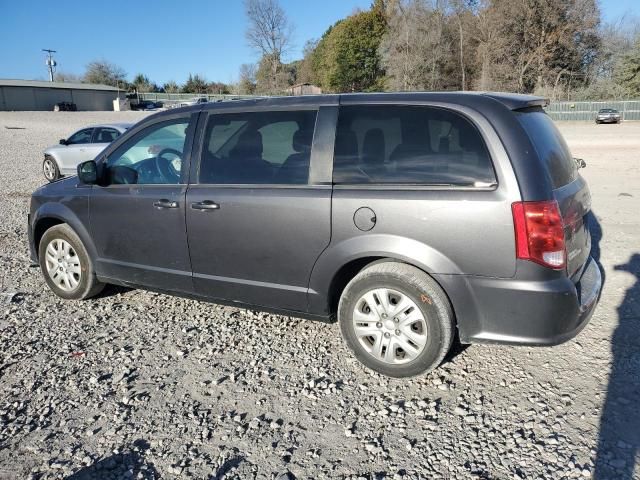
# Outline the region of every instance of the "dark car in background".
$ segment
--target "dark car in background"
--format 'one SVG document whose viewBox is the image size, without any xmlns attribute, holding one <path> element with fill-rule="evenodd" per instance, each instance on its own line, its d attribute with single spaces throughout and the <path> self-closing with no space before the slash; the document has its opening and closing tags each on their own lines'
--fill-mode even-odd
<svg viewBox="0 0 640 480">
<path fill-rule="evenodd" d="M 158 101 L 146 100 L 140 100 L 131 104 L 131 110 L 155 110 L 163 107 L 163 102 Z"/>
<path fill-rule="evenodd" d="M 61 298 L 79 300 L 94 296 L 108 283 L 144 288 L 231 305 L 320 320 L 338 320 L 344 340 L 361 363 L 382 374 L 397 377 L 415 376 L 440 365 L 457 334 L 462 343 L 554 345 L 574 337 L 588 322 L 598 301 L 602 283 L 599 269 L 590 255 L 591 241 L 587 219 L 592 205 L 589 189 L 558 130 L 543 109 L 547 101 L 533 96 L 485 93 L 402 93 L 303 96 L 201 104 L 148 116 L 108 146 L 95 160 L 78 165 L 78 176 L 47 185 L 33 192 L 28 223 L 31 252 L 51 290 Z"/>
<path fill-rule="evenodd" d="M 69 111 L 73 112 L 77 111 L 77 107 L 75 103 L 69 102 L 59 102 L 54 105 L 54 112 L 65 111 Z"/>
<path fill-rule="evenodd" d="M 621 122 L 621 116 L 618 110 L 610 108 L 604 108 L 599 110 L 596 116 L 595 120 L 596 124 L 607 123 L 616 123 L 616 124 Z"/>
</svg>

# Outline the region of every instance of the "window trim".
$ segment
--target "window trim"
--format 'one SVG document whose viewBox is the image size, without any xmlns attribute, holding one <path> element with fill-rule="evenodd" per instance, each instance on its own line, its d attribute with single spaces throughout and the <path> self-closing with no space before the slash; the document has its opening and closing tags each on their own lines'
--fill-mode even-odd
<svg viewBox="0 0 640 480">
<path fill-rule="evenodd" d="M 303 105 L 301 106 L 277 106 L 266 108 L 264 106 L 239 108 L 223 108 L 212 110 L 202 112 L 201 121 L 202 123 L 198 125 L 198 132 L 197 147 L 193 151 L 193 157 L 197 160 L 192 162 L 192 166 L 189 184 L 195 186 L 204 186 L 220 188 L 228 187 L 235 188 L 256 188 L 269 189 L 305 188 L 317 186 L 312 183 L 313 159 L 313 155 L 317 132 L 318 132 L 318 121 L 320 114 L 320 107 L 317 105 Z M 314 133 L 312 139 L 309 162 L 309 174 L 306 184 L 264 183 L 259 184 L 253 183 L 200 183 L 199 178 L 205 141 L 206 128 L 211 117 L 216 115 L 254 113 L 281 112 L 293 112 L 296 111 L 312 111 L 316 113 L 314 128 Z"/>
<path fill-rule="evenodd" d="M 466 112 L 447 104 L 440 104 L 412 102 L 364 102 L 362 103 L 351 103 L 340 105 L 335 123 L 334 135 L 337 136 L 340 117 L 340 112 L 343 108 L 366 107 L 405 107 L 428 108 L 447 111 L 460 116 L 470 124 L 478 133 L 483 143 L 494 174 L 495 182 L 485 185 L 474 186 L 466 185 L 447 185 L 430 183 L 395 183 L 391 182 L 379 183 L 355 183 L 345 182 L 335 183 L 333 173 L 333 167 L 335 163 L 335 143 L 332 158 L 331 181 L 334 188 L 341 190 L 353 189 L 380 190 L 428 190 L 447 191 L 451 190 L 458 191 L 496 191 L 500 185 L 500 176 L 496 167 L 496 162 L 492 151 L 491 144 L 480 125 Z"/>
</svg>

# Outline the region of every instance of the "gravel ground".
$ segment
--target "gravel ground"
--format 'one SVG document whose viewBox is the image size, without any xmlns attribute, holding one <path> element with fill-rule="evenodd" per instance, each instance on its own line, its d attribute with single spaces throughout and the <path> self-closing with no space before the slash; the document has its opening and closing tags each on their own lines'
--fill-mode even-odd
<svg viewBox="0 0 640 480">
<path fill-rule="evenodd" d="M 342 343 L 337 326 L 219 306 L 141 291 L 110 288 L 99 298 L 82 303 L 61 301 L 47 290 L 37 268 L 29 268 L 25 222 L 30 193 L 43 182 L 41 166 L 43 148 L 89 122 L 138 120 L 144 113 L 99 113 L 0 112 L 0 479 L 238 478 L 493 479 L 599 478 L 622 479 L 640 478 L 640 466 L 634 470 L 640 444 L 640 327 L 640 215 L 640 122 L 618 125 L 560 124 L 574 154 L 588 161 L 584 174 L 590 182 L 599 225 L 596 230 L 607 280 L 602 300 L 590 324 L 577 339 L 555 348 L 523 348 L 488 346 L 460 347 L 439 370 L 421 378 L 395 381 L 369 372 L 353 359 Z"/>
</svg>

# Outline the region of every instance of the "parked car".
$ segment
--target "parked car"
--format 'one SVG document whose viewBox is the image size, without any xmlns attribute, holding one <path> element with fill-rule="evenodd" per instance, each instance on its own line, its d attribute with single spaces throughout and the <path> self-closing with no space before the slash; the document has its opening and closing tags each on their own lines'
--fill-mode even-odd
<svg viewBox="0 0 640 480">
<path fill-rule="evenodd" d="M 143 100 L 131 104 L 132 110 L 155 110 L 163 107 L 163 102 L 159 101 Z"/>
<path fill-rule="evenodd" d="M 327 321 L 337 318 L 345 342 L 364 365 L 387 376 L 404 377 L 417 375 L 439 366 L 457 334 L 462 343 L 497 343 L 552 346 L 574 337 L 588 322 L 598 301 L 602 283 L 598 267 L 590 255 L 591 242 L 587 218 L 591 205 L 589 189 L 558 130 L 542 108 L 547 102 L 539 97 L 506 94 L 399 93 L 329 95 L 212 103 L 158 113 L 143 120 L 107 147 L 96 159 L 78 166 L 78 177 L 46 185 L 33 192 L 28 223 L 31 256 L 40 266 L 46 283 L 55 294 L 66 299 L 89 299 L 109 283 L 144 288 L 232 305 Z"/>
<path fill-rule="evenodd" d="M 54 105 L 54 112 L 65 111 L 73 111 L 73 112 L 77 111 L 77 107 L 75 103 L 69 102 L 59 102 Z"/>
<path fill-rule="evenodd" d="M 605 108 L 599 110 L 595 120 L 596 124 L 607 123 L 620 123 L 621 119 L 621 115 L 617 110 L 610 108 Z"/>
<path fill-rule="evenodd" d="M 207 97 L 195 97 L 189 100 L 179 102 L 179 103 L 175 106 L 180 107 L 190 106 L 203 104 L 209 102 Z"/>
<path fill-rule="evenodd" d="M 58 145 L 49 147 L 44 151 L 43 172 L 45 177 L 50 183 L 66 175 L 75 175 L 78 164 L 87 160 L 93 159 L 110 143 L 133 125 L 129 123 L 116 123 L 91 126 L 80 129 L 66 139 L 61 139 Z"/>
</svg>

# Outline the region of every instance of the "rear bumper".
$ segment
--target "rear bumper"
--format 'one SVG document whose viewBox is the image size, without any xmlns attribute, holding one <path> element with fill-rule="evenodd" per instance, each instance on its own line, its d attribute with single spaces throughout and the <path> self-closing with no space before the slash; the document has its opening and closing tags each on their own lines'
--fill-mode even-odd
<svg viewBox="0 0 640 480">
<path fill-rule="evenodd" d="M 594 311 L 600 296 L 602 281 L 600 271 L 595 261 L 590 258 L 578 283 L 574 284 L 570 279 L 563 276 L 549 280 L 538 281 L 534 280 L 487 278 L 449 275 L 438 277 L 450 297 L 458 322 L 460 340 L 464 343 L 493 343 L 527 345 L 558 345 L 574 337 L 586 326 Z"/>
</svg>

